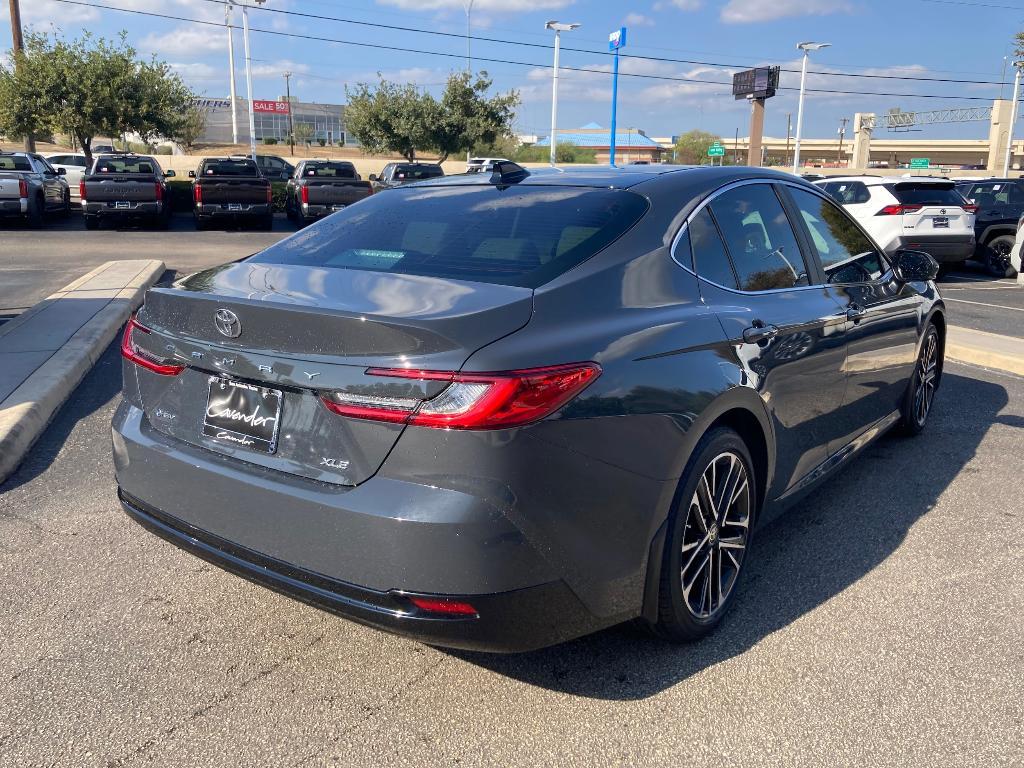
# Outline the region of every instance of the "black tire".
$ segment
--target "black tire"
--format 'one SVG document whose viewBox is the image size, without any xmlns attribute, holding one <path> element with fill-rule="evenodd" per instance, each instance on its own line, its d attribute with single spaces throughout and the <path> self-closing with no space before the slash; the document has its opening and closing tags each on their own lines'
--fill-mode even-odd
<svg viewBox="0 0 1024 768">
<path fill-rule="evenodd" d="M 195 227 L 196 231 L 203 231 L 208 230 L 209 226 L 208 222 L 204 220 L 201 217 L 197 216 L 195 218 Z"/>
<path fill-rule="evenodd" d="M 29 227 L 33 229 L 41 229 L 45 224 L 45 205 L 44 201 L 40 196 L 30 201 L 29 209 L 27 215 L 27 222 Z"/>
<path fill-rule="evenodd" d="M 63 217 L 68 217 L 71 213 L 71 207 L 70 192 L 65 192 L 63 201 L 62 214 Z"/>
<path fill-rule="evenodd" d="M 87 230 L 97 230 L 100 223 L 98 217 L 94 215 L 84 215 L 84 225 Z"/>
<path fill-rule="evenodd" d="M 1005 234 L 993 238 L 986 244 L 983 259 L 984 266 L 990 275 L 999 278 L 1005 277 L 1011 272 L 1010 253 L 1016 240 L 1014 235 Z"/>
<path fill-rule="evenodd" d="M 749 450 L 740 435 L 725 427 L 712 430 L 700 440 L 684 473 L 675 506 L 669 518 L 659 586 L 659 616 L 654 632 L 671 641 L 695 641 L 710 633 L 723 618 L 736 595 L 752 536 L 752 527 L 757 507 L 757 483 Z M 718 508 L 727 496 L 730 500 L 720 512 Z M 718 498 L 719 505 L 705 503 Z M 710 496 L 704 489 L 712 487 Z"/>
<path fill-rule="evenodd" d="M 270 213 L 259 219 L 257 225 L 258 229 L 262 231 L 272 231 L 273 227 L 274 219 L 273 213 Z"/>
<path fill-rule="evenodd" d="M 943 350 L 937 327 L 930 322 L 922 339 L 921 347 L 901 408 L 900 430 L 904 435 L 913 436 L 921 433 L 925 427 L 941 380 L 943 365 Z"/>
</svg>

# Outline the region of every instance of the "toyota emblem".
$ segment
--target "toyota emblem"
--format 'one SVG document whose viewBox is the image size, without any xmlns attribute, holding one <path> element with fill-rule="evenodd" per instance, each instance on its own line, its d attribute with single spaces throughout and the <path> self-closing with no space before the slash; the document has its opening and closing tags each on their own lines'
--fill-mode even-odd
<svg viewBox="0 0 1024 768">
<path fill-rule="evenodd" d="M 217 329 L 222 335 L 231 338 L 237 338 L 241 333 L 241 326 L 240 321 L 236 314 L 230 310 L 222 308 L 215 311 L 214 322 Z"/>
</svg>

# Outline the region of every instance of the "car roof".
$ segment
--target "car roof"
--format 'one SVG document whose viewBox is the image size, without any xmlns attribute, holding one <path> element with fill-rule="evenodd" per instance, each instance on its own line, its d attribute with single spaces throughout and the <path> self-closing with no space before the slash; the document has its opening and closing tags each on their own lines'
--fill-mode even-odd
<svg viewBox="0 0 1024 768">
<path fill-rule="evenodd" d="M 689 166 L 655 164 L 651 165 L 609 166 L 579 166 L 527 168 L 529 175 L 514 184 L 518 186 L 565 186 L 598 187 L 614 189 L 627 189 L 643 183 L 671 176 L 686 176 L 706 184 L 721 183 L 748 178 L 808 183 L 790 173 L 768 169 L 739 166 L 714 167 L 710 166 Z M 459 174 L 413 182 L 405 187 L 476 185 L 491 185 L 491 175 L 484 173 L 470 174 Z"/>
</svg>

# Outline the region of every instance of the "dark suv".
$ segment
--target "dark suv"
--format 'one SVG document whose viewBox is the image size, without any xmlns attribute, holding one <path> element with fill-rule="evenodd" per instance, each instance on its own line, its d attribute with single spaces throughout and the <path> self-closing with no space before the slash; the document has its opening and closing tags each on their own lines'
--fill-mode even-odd
<svg viewBox="0 0 1024 768">
<path fill-rule="evenodd" d="M 638 617 L 675 641 L 699 638 L 716 627 L 738 592 L 755 525 L 767 511 L 791 504 L 893 426 L 913 435 L 925 427 L 942 372 L 946 316 L 933 281 L 938 265 L 925 253 L 901 250 L 889 258 L 828 195 L 791 175 L 762 169 L 655 166 L 528 171 L 504 162 L 491 174 L 461 175 L 403 186 L 344 209 L 253 256 L 151 290 L 123 336 L 124 398 L 113 419 L 113 453 L 120 498 L 128 513 L 160 535 L 226 568 L 358 621 L 440 645 L 506 651 L 535 648 Z M 759 583 L 755 589 L 799 588 Z"/>
<path fill-rule="evenodd" d="M 1024 179 L 988 179 L 958 183 L 957 188 L 970 203 L 977 206 L 975 222 L 977 245 L 976 256 L 993 276 L 1005 277 L 1011 269 L 1010 254 L 1015 241 L 1018 222 L 1024 212 Z"/>
</svg>

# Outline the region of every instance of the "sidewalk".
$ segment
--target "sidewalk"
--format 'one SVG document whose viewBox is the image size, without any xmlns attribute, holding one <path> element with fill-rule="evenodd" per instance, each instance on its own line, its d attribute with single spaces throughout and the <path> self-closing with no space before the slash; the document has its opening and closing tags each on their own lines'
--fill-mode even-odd
<svg viewBox="0 0 1024 768">
<path fill-rule="evenodd" d="M 0 327 L 0 483 L 13 472 L 59 408 L 110 343 L 133 310 L 140 304 L 144 293 L 164 272 L 164 263 L 158 260 L 111 261 L 103 264 Z"/>
<path fill-rule="evenodd" d="M 1008 336 L 954 326 L 949 326 L 946 344 L 946 358 L 1013 373 L 1024 376 L 1024 340 Z"/>
</svg>

